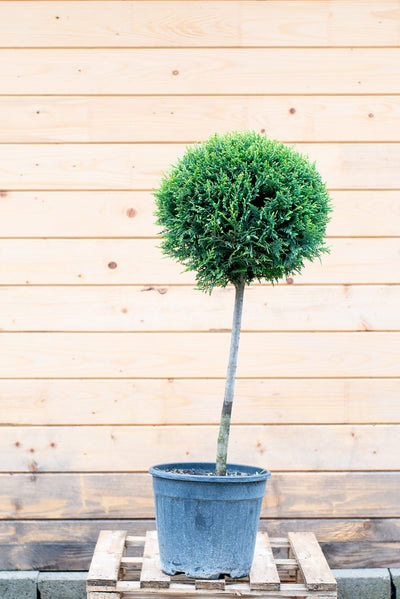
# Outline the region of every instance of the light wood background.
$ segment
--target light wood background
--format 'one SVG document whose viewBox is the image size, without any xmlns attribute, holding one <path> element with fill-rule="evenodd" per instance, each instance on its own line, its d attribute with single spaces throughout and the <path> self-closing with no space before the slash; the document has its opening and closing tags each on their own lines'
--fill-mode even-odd
<svg viewBox="0 0 400 599">
<path fill-rule="evenodd" d="M 257 284 L 247 289 L 229 459 L 272 469 L 260 525 L 277 536 L 289 530 L 315 530 L 332 567 L 400 566 L 400 0 L 0 0 L 0 569 L 86 570 L 100 528 L 128 528 L 133 534 L 155 526 L 149 465 L 171 459 L 213 460 L 227 358 L 233 301 L 232 289 L 216 290 L 211 297 L 194 290 L 194 276 L 159 254 L 151 191 L 166 168 L 191 144 L 218 130 L 254 129 L 297 147 L 315 160 L 331 192 L 335 208 L 328 232 L 331 254 L 275 287 Z"/>
</svg>

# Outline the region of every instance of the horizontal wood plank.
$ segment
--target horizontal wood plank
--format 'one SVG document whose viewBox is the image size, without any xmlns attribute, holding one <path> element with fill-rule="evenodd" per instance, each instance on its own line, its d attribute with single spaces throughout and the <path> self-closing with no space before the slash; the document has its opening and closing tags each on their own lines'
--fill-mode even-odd
<svg viewBox="0 0 400 599">
<path fill-rule="evenodd" d="M 159 247 L 159 240 L 151 239 L 15 239 L 0 239 L 0 285 L 118 285 L 141 285 L 146 287 L 195 284 L 195 272 L 184 272 L 184 266 L 163 255 Z M 307 262 L 301 274 L 289 277 L 282 284 L 328 285 L 333 284 L 345 285 L 364 284 L 399 284 L 400 238 L 342 238 L 327 240 L 330 254 L 324 254 L 321 261 Z"/>
<path fill-rule="evenodd" d="M 74 543 L 67 543 L 57 542 L 51 543 L 33 542 L 29 544 L 8 543 L 0 546 L 0 567 L 4 570 L 76 571 L 87 571 L 93 555 L 94 543 L 86 543 L 81 539 Z M 390 543 L 365 541 L 367 542 L 341 543 L 322 543 L 322 548 L 331 568 L 377 568 L 398 567 L 398 555 L 400 548 L 400 542 L 394 542 Z M 111 599 L 113 594 L 107 593 L 107 599 Z"/>
<path fill-rule="evenodd" d="M 400 191 L 381 191 L 357 190 L 347 191 L 335 190 L 330 192 L 333 203 L 333 212 L 327 228 L 327 234 L 334 236 L 347 236 L 352 237 L 365 236 L 374 237 L 397 236 L 399 228 L 395 232 L 395 228 L 400 226 Z"/>
<path fill-rule="evenodd" d="M 139 191 L 7 191 L 2 190 L 0 194 L 0 237 L 28 237 L 99 238 L 116 237 L 120 238 L 155 237 L 160 230 L 155 224 L 155 202 L 151 192 Z M 387 199 L 387 211 L 392 213 L 393 222 L 397 199 L 390 197 L 397 192 L 384 192 Z M 358 212 L 357 204 L 352 208 Z M 382 199 L 382 192 L 376 200 Z M 388 214 L 387 223 L 390 219 Z"/>
<path fill-rule="evenodd" d="M 194 48 L 189 52 L 183 48 L 156 49 L 152 48 L 76 49 L 50 48 L 2 49 L 2 84 L 9 94 L 23 95 L 30 94 L 109 94 L 111 88 L 114 94 L 243 94 L 244 89 L 250 94 L 377 94 L 400 94 L 400 74 L 398 70 L 400 48 Z"/>
<path fill-rule="evenodd" d="M 148 426 L 56 427 L 25 427 L 3 426 L 0 442 L 0 472 L 68 472 L 147 471 L 152 464 L 186 460 L 191 461 L 215 461 L 215 444 L 218 434 L 218 427 L 213 425 L 171 426 L 160 427 Z M 232 463 L 250 463 L 262 468 L 285 471 L 366 471 L 383 469 L 393 471 L 400 470 L 400 451 L 398 439 L 400 425 L 373 425 L 308 425 L 305 432 L 304 425 L 236 425 L 231 432 L 229 458 Z"/>
<path fill-rule="evenodd" d="M 150 190 L 157 184 L 163 171 L 184 152 L 185 146 L 177 144 L 165 144 L 156 146 L 151 144 L 130 145 L 115 144 L 111 145 L 97 144 L 86 145 L 76 144 L 59 145 L 39 144 L 35 145 L 33 153 L 31 144 L 1 144 L 0 150 L 2 186 L 3 190 L 16 189 L 22 190 L 27 189 L 43 190 L 48 189 L 118 190 Z"/>
<path fill-rule="evenodd" d="M 0 544 L 22 544 L 26 547 L 35 543 L 40 543 L 44 546 L 61 545 L 67 546 L 82 542 L 95 545 L 100 530 L 127 530 L 129 535 L 144 535 L 146 531 L 155 529 L 155 519 L 124 519 L 110 518 L 106 519 L 90 518 L 91 519 L 7 520 L 0 520 Z M 282 519 L 266 518 L 261 518 L 259 525 L 259 530 L 268 532 L 270 537 L 284 537 L 289 532 L 307 530 L 316 534 L 319 541 L 324 543 L 367 542 L 375 543 L 400 541 L 400 520 L 395 518 L 313 518 L 286 518 Z M 0 560 L 3 555 L 0 550 Z M 67 475 L 71 477 L 76 475 Z"/>
<path fill-rule="evenodd" d="M 4 380 L 0 381 L 0 423 L 11 425 L 133 425 L 218 424 L 220 417 L 220 403 L 224 393 L 224 379 L 200 379 L 70 380 Z M 235 386 L 235 402 L 232 417 L 233 424 L 341 424 L 400 423 L 400 405 L 398 399 L 399 379 L 237 379 Z"/>
<path fill-rule="evenodd" d="M 331 543 L 323 544 L 322 549 L 326 557 L 331 568 L 397 568 L 399 564 L 400 543 L 373 543 L 367 542 L 365 543 L 351 543 L 341 544 Z"/>
<path fill-rule="evenodd" d="M 36 540 L 45 543 L 78 542 L 81 537 L 91 542 L 95 541 L 100 527 L 107 528 L 104 522 L 108 521 L 111 529 L 118 527 L 131 533 L 137 529 L 115 523 L 113 519 L 154 518 L 154 506 L 151 478 L 148 474 L 109 473 L 99 474 L 43 474 L 1 474 L 0 519 L 7 522 L 0 524 L 0 543 L 18 542 L 31 543 Z M 261 517 L 267 518 L 262 529 L 274 537 L 292 530 L 302 531 L 301 521 L 290 528 L 291 521 L 285 523 L 282 519 L 304 519 L 321 518 L 321 522 L 310 523 L 307 529 L 317 534 L 319 540 L 327 542 L 374 541 L 399 542 L 400 530 L 398 492 L 400 481 L 398 472 L 296 473 L 281 473 L 275 471 L 268 482 Z M 360 518 L 360 521 L 336 522 L 325 518 Z M 101 524 L 88 522 L 87 519 L 103 519 Z M 36 536 L 34 519 L 38 519 L 36 526 L 41 533 Z M 69 522 L 61 522 L 58 530 L 57 522 L 61 519 Z M 136 534 L 145 532 L 141 526 Z M 388 518 L 387 521 L 374 518 Z"/>
<path fill-rule="evenodd" d="M 185 144 L 35 144 L 33 153 L 31 144 L 0 144 L 0 170 L 2 191 L 13 190 L 149 190 L 158 185 L 162 172 L 168 169 L 169 165 L 184 153 Z M 398 167 L 400 159 L 400 143 L 380 143 L 378 153 L 376 143 L 331 143 L 301 143 L 296 145 L 297 150 L 308 155 L 311 161 L 315 161 L 318 169 L 330 189 L 400 189 L 400 175 Z"/>
<path fill-rule="evenodd" d="M 230 331 L 234 299 L 233 287 L 216 288 L 210 296 L 190 287 L 182 286 L 129 286 L 17 286 L 0 288 L 0 328 L 3 332 L 10 331 L 22 332 L 31 331 L 41 332 L 62 331 L 137 332 L 154 331 Z M 277 285 L 273 288 L 266 285 L 254 285 L 246 289 L 242 323 L 242 331 L 400 331 L 400 285 L 316 286 Z"/>
<path fill-rule="evenodd" d="M 154 520 L 72 520 L 0 521 L 0 567 L 4 570 L 22 569 L 53 570 L 88 570 L 99 531 L 103 529 L 116 530 L 126 529 L 137 534 L 142 534 L 147 530 L 153 530 L 155 526 Z M 260 530 L 267 530 L 270 536 L 281 537 L 292 531 L 301 531 L 305 529 L 316 534 L 331 567 L 387 567 L 391 560 L 397 559 L 399 546 L 400 520 L 387 518 L 359 519 L 303 519 L 299 520 L 289 519 L 280 520 L 264 519 L 260 520 Z"/>
<path fill-rule="evenodd" d="M 283 10 L 281 1 L 256 2 L 236 1 L 191 2 L 171 1 L 101 1 L 95 11 L 93 2 L 81 0 L 76 2 L 62 1 L 55 6 L 51 2 L 36 0 L 35 4 L 29 1 L 3 1 L 0 6 L 0 33 L 1 47 L 40 47 L 49 46 L 79 47 L 92 46 L 121 47 L 128 46 L 150 47 L 247 46 L 377 46 L 399 45 L 399 2 L 395 0 L 380 0 L 378 11 L 376 2 L 372 0 L 357 3 L 321 0 L 289 2 L 290 10 Z M 358 28 L 353 27 L 356 19 Z"/>
<path fill-rule="evenodd" d="M 230 338 L 230 333 L 11 333 L 2 333 L 0 337 L 0 378 L 214 378 L 225 378 Z M 311 378 L 398 377 L 400 373 L 399 350 L 400 332 L 340 333 L 308 333 L 285 332 L 281 333 L 242 333 L 237 378 Z"/>
<path fill-rule="evenodd" d="M 253 129 L 285 142 L 344 142 L 398 141 L 398 131 L 400 124 L 400 98 L 394 95 L 368 96 L 250 96 L 240 95 L 236 96 L 194 96 L 190 98 L 177 96 L 85 96 L 44 96 L 40 97 L 18 96 L 0 96 L 0 143 L 93 142 L 191 142 L 203 140 L 214 132 Z"/>
<path fill-rule="evenodd" d="M 155 225 L 155 202 L 151 192 L 141 191 L 4 191 L 0 192 L 0 237 L 41 237 L 52 238 L 57 237 L 70 238 L 83 237 L 88 238 L 127 237 L 131 238 L 154 237 L 158 234 L 160 228 Z M 372 237 L 397 237 L 400 229 L 400 192 L 395 190 L 334 190 L 329 192 L 332 198 L 334 210 L 327 228 L 327 236 Z"/>
</svg>

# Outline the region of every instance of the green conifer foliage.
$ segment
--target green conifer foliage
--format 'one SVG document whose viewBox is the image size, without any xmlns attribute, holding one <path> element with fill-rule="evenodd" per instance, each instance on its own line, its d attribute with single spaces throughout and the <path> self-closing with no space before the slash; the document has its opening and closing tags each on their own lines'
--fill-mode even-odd
<svg viewBox="0 0 400 599">
<path fill-rule="evenodd" d="M 229 361 L 219 433 L 215 473 L 222 475 L 226 473 L 227 453 L 241 322 L 244 287 L 255 280 L 276 283 L 279 279 L 301 271 L 305 260 L 312 260 L 328 250 L 323 240 L 330 210 L 330 199 L 320 176 L 313 163 L 292 148 L 254 132 L 246 131 L 211 136 L 206 142 L 188 147 L 184 155 L 163 177 L 159 188 L 155 191 L 157 224 L 161 226 L 161 248 L 165 254 L 183 263 L 187 270 L 195 270 L 198 288 L 210 292 L 216 286 L 234 285 L 236 292 Z"/>
<path fill-rule="evenodd" d="M 165 174 L 155 195 L 157 204 L 157 222 L 162 228 L 162 248 L 165 253 L 183 263 L 187 270 L 195 271 L 198 288 L 211 291 L 213 287 L 238 283 L 243 276 L 245 284 L 264 279 L 273 283 L 291 274 L 300 272 L 305 259 L 311 260 L 327 251 L 323 241 L 329 210 L 329 198 L 323 182 L 314 165 L 307 158 L 291 148 L 254 132 L 248 131 L 211 136 L 205 143 L 188 147 L 183 157 Z"/>
</svg>

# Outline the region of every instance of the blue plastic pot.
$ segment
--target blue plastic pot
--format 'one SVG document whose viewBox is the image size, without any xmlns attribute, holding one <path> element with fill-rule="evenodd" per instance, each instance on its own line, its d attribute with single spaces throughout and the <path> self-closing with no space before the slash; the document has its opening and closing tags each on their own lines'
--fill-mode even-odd
<svg viewBox="0 0 400 599">
<path fill-rule="evenodd" d="M 191 578 L 201 578 L 214 579 L 223 574 L 228 574 L 234 578 L 247 576 L 252 563 L 260 513 L 267 480 L 271 475 L 269 471 L 249 466 L 230 464 L 226 467 L 228 472 L 243 472 L 248 476 L 208 476 L 172 472 L 174 468 L 199 472 L 211 473 L 215 471 L 215 464 L 209 463 L 167 463 L 150 468 L 153 479 L 158 537 L 162 571 L 172 575 L 182 572 Z"/>
</svg>

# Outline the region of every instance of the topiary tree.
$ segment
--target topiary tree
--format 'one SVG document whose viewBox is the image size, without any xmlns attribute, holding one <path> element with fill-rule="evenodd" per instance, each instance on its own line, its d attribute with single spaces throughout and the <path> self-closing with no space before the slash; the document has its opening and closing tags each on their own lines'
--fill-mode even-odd
<svg viewBox="0 0 400 599">
<path fill-rule="evenodd" d="M 182 158 L 163 176 L 159 188 L 155 191 L 157 224 L 161 226 L 162 249 L 164 253 L 183 263 L 187 270 L 195 270 L 198 289 L 210 292 L 216 286 L 224 287 L 231 283 L 235 288 L 235 301 L 229 360 L 217 447 L 216 475 L 225 475 L 241 322 L 244 288 L 254 280 L 266 280 L 273 284 L 283 277 L 300 272 L 306 260 L 312 260 L 328 250 L 323 241 L 326 225 L 329 220 L 330 200 L 324 184 L 314 165 L 307 158 L 291 148 L 254 132 L 246 131 L 212 136 L 204 143 L 188 147 Z"/>
</svg>

